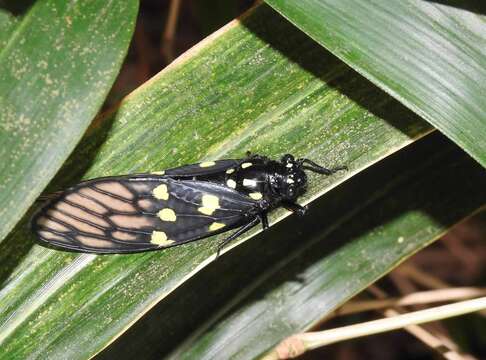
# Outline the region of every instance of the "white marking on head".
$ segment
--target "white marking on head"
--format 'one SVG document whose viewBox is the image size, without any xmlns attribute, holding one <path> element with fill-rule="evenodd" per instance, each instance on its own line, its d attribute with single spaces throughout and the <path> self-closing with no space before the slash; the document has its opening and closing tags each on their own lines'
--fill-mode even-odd
<svg viewBox="0 0 486 360">
<path fill-rule="evenodd" d="M 205 167 L 210 167 L 215 165 L 216 163 L 213 161 L 206 161 L 208 162 L 203 162 L 199 164 L 199 166 L 204 168 Z"/>
<path fill-rule="evenodd" d="M 286 182 L 289 184 L 293 184 L 294 182 L 295 181 L 291 178 L 287 178 Z"/>
<path fill-rule="evenodd" d="M 250 179 L 244 179 L 243 182 L 243 186 L 254 187 L 258 186 L 257 185 L 257 184 L 256 180 Z"/>
<path fill-rule="evenodd" d="M 174 210 L 173 210 L 169 208 L 164 208 L 158 212 L 158 215 L 161 220 L 171 222 L 175 222 L 177 218 L 175 213 Z"/>
<path fill-rule="evenodd" d="M 241 168 L 242 168 L 244 169 L 249 167 L 253 165 L 251 162 L 246 162 L 241 164 Z"/>
<path fill-rule="evenodd" d="M 293 167 L 293 163 L 287 163 L 286 166 L 288 168 L 292 168 Z"/>
<path fill-rule="evenodd" d="M 202 204 L 203 206 L 198 208 L 198 211 L 206 215 L 211 215 L 214 211 L 220 207 L 219 200 L 218 196 L 210 195 L 207 194 L 202 196 Z"/>
<path fill-rule="evenodd" d="M 161 247 L 165 247 L 170 245 L 174 243 L 176 241 L 172 240 L 168 240 L 166 233 L 162 231 L 153 231 L 151 237 L 151 243 L 157 245 Z"/>
<path fill-rule="evenodd" d="M 262 199 L 263 195 L 259 192 L 253 192 L 255 193 L 250 193 L 249 195 L 252 199 L 257 200 L 258 200 Z"/>
<path fill-rule="evenodd" d="M 237 184 L 233 179 L 228 179 L 227 182 L 227 186 L 234 189 L 236 188 Z"/>
<path fill-rule="evenodd" d="M 168 189 L 166 184 L 162 184 L 153 189 L 153 193 L 154 197 L 161 200 L 168 200 L 169 196 Z"/>
<path fill-rule="evenodd" d="M 225 224 L 216 222 L 214 222 L 209 226 L 209 230 L 212 231 L 216 231 L 226 226 Z"/>
</svg>

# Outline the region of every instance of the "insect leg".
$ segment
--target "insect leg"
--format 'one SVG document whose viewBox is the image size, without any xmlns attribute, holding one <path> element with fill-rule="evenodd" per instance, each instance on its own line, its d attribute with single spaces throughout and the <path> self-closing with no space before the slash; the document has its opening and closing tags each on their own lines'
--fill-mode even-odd
<svg viewBox="0 0 486 360">
<path fill-rule="evenodd" d="M 251 151 L 247 151 L 246 154 L 246 158 L 241 161 L 241 163 L 248 161 L 255 160 L 260 160 L 264 162 L 265 163 L 269 161 L 269 158 L 263 155 L 257 154 L 252 153 Z"/>
<path fill-rule="evenodd" d="M 269 228 L 269 226 L 267 214 L 268 213 L 264 212 L 260 214 L 259 215 L 260 221 L 262 222 L 263 230 L 265 230 Z"/>
<path fill-rule="evenodd" d="M 297 161 L 301 164 L 303 169 L 312 171 L 318 173 L 328 175 L 330 175 L 338 171 L 343 170 L 348 170 L 347 166 L 342 166 L 336 167 L 329 169 L 323 167 L 308 159 L 302 158 L 304 159 L 298 159 Z"/>
<path fill-rule="evenodd" d="M 308 206 L 302 206 L 296 203 L 286 202 L 282 203 L 282 205 L 288 210 L 292 212 L 294 212 L 301 216 L 304 215 L 308 208 L 306 207 Z"/>
<path fill-rule="evenodd" d="M 248 223 L 244 225 L 237 230 L 218 245 L 216 260 L 220 255 L 220 253 L 223 247 L 236 238 L 249 230 L 255 226 L 261 221 L 259 217 L 257 216 Z"/>
</svg>

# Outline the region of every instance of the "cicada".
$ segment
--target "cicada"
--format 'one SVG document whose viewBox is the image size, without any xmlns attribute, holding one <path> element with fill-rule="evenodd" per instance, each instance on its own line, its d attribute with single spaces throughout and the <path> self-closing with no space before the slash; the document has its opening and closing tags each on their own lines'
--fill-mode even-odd
<svg viewBox="0 0 486 360">
<path fill-rule="evenodd" d="M 259 155 L 249 155 L 243 159 L 228 159 L 187 165 L 159 172 L 98 178 L 82 182 L 64 191 L 55 194 L 35 215 L 32 222 L 34 231 L 43 242 L 59 247 L 83 252 L 102 253 L 129 253 L 166 248 L 186 243 L 235 229 L 227 238 L 218 245 L 218 255 L 223 246 L 260 223 L 264 229 L 268 228 L 267 213 L 280 206 L 303 215 L 306 210 L 295 201 L 307 190 L 306 170 L 328 175 L 346 167 L 327 169 L 306 158 L 295 159 L 291 154 L 286 154 L 278 161 Z"/>
</svg>

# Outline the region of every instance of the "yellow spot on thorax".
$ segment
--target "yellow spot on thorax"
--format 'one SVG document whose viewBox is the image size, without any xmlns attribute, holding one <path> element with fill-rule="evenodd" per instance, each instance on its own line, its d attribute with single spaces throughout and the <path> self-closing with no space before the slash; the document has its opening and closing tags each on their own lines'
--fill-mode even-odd
<svg viewBox="0 0 486 360">
<path fill-rule="evenodd" d="M 220 207 L 219 200 L 220 199 L 216 196 L 212 195 L 203 195 L 202 198 L 202 207 L 198 207 L 198 211 L 206 215 L 211 215 L 214 211 Z"/>
<path fill-rule="evenodd" d="M 175 213 L 172 209 L 168 208 L 164 208 L 158 212 L 158 215 L 161 220 L 166 221 L 172 222 L 176 221 L 176 217 L 177 218 Z"/>
<path fill-rule="evenodd" d="M 257 200 L 263 199 L 261 198 L 263 197 L 262 194 L 259 192 L 253 192 L 255 193 L 250 193 L 249 195 L 252 199 Z"/>
<path fill-rule="evenodd" d="M 211 231 L 215 231 L 220 229 L 226 226 L 224 225 L 226 224 L 215 222 L 214 222 L 209 226 L 209 230 Z"/>
<path fill-rule="evenodd" d="M 163 247 L 168 246 L 174 243 L 176 241 L 172 240 L 168 240 L 166 233 L 162 231 L 153 231 L 151 237 L 151 243 Z"/>
<path fill-rule="evenodd" d="M 163 184 L 161 184 L 154 189 L 153 192 L 154 197 L 161 200 L 168 200 L 169 196 L 167 185 Z"/>
<path fill-rule="evenodd" d="M 214 161 L 206 161 L 208 162 L 203 162 L 199 164 L 199 166 L 205 168 L 203 167 L 207 167 L 214 166 L 216 163 Z"/>
</svg>

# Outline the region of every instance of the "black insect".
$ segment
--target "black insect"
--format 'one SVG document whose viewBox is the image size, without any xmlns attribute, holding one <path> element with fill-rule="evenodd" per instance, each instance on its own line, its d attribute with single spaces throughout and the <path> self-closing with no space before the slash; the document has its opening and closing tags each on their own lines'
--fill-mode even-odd
<svg viewBox="0 0 486 360">
<path fill-rule="evenodd" d="M 99 178 L 83 182 L 55 195 L 33 218 L 33 229 L 42 241 L 60 247 L 84 252 L 103 253 L 128 253 L 170 247 L 238 228 L 218 246 L 218 255 L 224 245 L 261 222 L 264 229 L 268 228 L 267 212 L 279 205 L 302 215 L 306 209 L 296 203 L 296 199 L 305 192 L 307 184 L 306 170 L 328 175 L 345 168 L 326 169 L 307 159 L 296 159 L 288 153 L 279 162 L 260 155 L 248 155 L 246 159 L 212 161 L 189 165 L 155 173 Z"/>
</svg>

